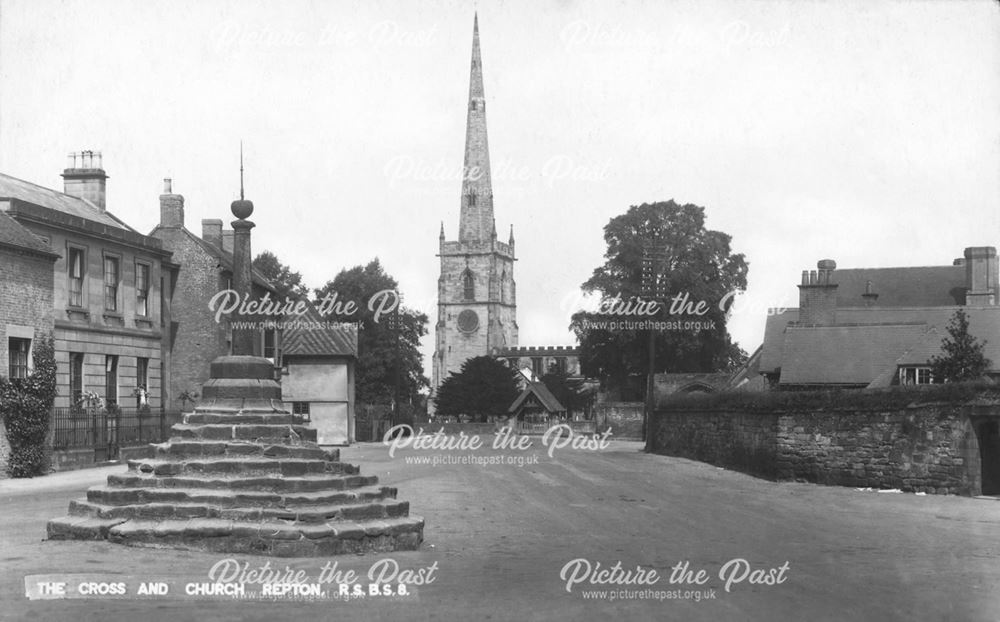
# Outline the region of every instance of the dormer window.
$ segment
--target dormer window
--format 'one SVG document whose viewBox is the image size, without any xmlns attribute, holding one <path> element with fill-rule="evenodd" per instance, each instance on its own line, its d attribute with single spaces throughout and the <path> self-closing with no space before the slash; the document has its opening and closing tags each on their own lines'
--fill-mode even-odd
<svg viewBox="0 0 1000 622">
<path fill-rule="evenodd" d="M 925 366 L 900 366 L 898 370 L 898 383 L 901 385 L 919 385 L 932 384 L 934 380 L 930 368 Z"/>
</svg>

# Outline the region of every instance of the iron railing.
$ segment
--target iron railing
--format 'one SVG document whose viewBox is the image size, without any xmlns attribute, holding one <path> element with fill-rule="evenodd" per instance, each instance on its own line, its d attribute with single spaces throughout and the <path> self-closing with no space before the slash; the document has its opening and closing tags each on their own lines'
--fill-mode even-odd
<svg viewBox="0 0 1000 622">
<path fill-rule="evenodd" d="M 181 419 L 181 413 L 162 409 L 120 408 L 100 409 L 75 408 L 54 408 L 52 412 L 53 450 L 92 448 L 96 453 L 95 459 L 106 460 L 117 459 L 119 447 L 137 446 L 166 441 L 170 434 L 170 427 Z"/>
</svg>

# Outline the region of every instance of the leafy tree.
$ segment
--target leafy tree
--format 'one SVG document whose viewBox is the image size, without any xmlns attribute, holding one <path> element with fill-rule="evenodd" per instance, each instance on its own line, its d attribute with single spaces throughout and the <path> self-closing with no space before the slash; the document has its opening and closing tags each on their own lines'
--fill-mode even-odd
<svg viewBox="0 0 1000 622">
<path fill-rule="evenodd" d="M 283 264 L 271 251 L 264 251 L 256 256 L 252 263 L 253 267 L 266 277 L 274 285 L 279 295 L 279 299 L 288 298 L 295 300 L 308 295 L 308 289 L 302 281 L 302 275 L 298 272 L 293 272 L 290 267 Z"/>
<path fill-rule="evenodd" d="M 656 372 L 708 372 L 732 369 L 746 359 L 746 353 L 733 343 L 726 329 L 727 311 L 723 306 L 729 294 L 745 290 L 747 267 L 744 255 L 731 252 L 729 234 L 705 228 L 705 208 L 691 204 L 681 205 L 671 201 L 633 206 L 624 214 L 612 218 L 603 230 L 607 248 L 604 262 L 581 287 L 585 293 L 599 294 L 601 304 L 641 301 L 644 248 L 656 241 L 656 248 L 661 252 L 658 264 L 662 276 L 659 282 L 668 299 L 685 295 L 692 307 L 703 301 L 707 310 L 700 316 L 670 311 L 671 299 L 656 317 L 620 316 L 581 311 L 573 315 L 570 327 L 579 339 L 581 368 L 585 375 L 601 379 L 605 386 L 626 391 L 634 385 L 645 385 L 634 380 L 648 373 L 648 330 L 611 330 L 589 323 L 596 321 L 654 319 L 664 321 L 699 321 L 701 330 L 661 330 L 656 333 Z"/>
<path fill-rule="evenodd" d="M 480 356 L 466 360 L 458 373 L 452 373 L 441 384 L 434 399 L 438 414 L 447 415 L 468 415 L 479 421 L 484 421 L 488 415 L 507 415 L 508 409 L 519 394 L 517 372 L 491 356 Z"/>
<path fill-rule="evenodd" d="M 26 378 L 0 379 L 0 412 L 10 445 L 11 452 L 8 463 L 8 473 L 13 477 L 30 477 L 44 474 L 48 466 L 48 457 L 46 453 L 46 441 L 50 427 L 50 413 L 56 393 L 56 367 L 52 339 L 48 337 L 37 340 L 33 349 L 33 371 Z"/>
<path fill-rule="evenodd" d="M 583 378 L 573 378 L 566 372 L 553 369 L 539 379 L 546 386 L 553 395 L 570 413 L 582 411 L 590 404 L 592 397 L 587 390 Z"/>
<path fill-rule="evenodd" d="M 376 322 L 368 304 L 372 297 L 383 290 L 398 290 L 398 282 L 385 271 L 376 257 L 366 265 L 343 270 L 333 279 L 314 292 L 317 305 L 325 296 L 342 304 L 353 302 L 356 306 L 354 313 L 345 313 L 343 307 L 336 307 L 325 317 L 331 321 L 358 322 L 358 356 L 355 380 L 356 399 L 359 404 L 391 404 L 395 388 L 396 358 L 396 334 L 389 316 L 383 316 Z M 419 350 L 421 338 L 427 334 L 428 318 L 425 314 L 401 305 L 400 312 L 399 350 L 401 362 L 401 402 L 419 404 L 421 391 L 429 386 L 429 380 L 424 376 L 423 359 Z"/>
<path fill-rule="evenodd" d="M 941 349 L 944 355 L 935 355 L 930 360 L 932 374 L 937 382 L 957 382 L 978 379 L 991 367 L 991 361 L 984 356 L 985 341 L 979 342 L 969 331 L 969 319 L 963 309 L 959 308 L 952 317 L 947 328 L 948 336 L 942 340 Z"/>
</svg>

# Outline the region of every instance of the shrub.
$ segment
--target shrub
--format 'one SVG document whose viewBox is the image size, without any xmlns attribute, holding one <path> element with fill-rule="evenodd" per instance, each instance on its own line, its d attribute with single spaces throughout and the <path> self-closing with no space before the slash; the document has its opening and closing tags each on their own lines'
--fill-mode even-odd
<svg viewBox="0 0 1000 622">
<path fill-rule="evenodd" d="M 52 340 L 48 337 L 37 340 L 33 349 L 34 370 L 27 378 L 0 379 L 0 412 L 11 448 L 8 471 L 11 477 L 30 477 L 46 473 L 48 465 L 48 456 L 46 452 L 46 441 L 50 426 L 50 413 L 56 393 L 56 368 Z"/>
</svg>

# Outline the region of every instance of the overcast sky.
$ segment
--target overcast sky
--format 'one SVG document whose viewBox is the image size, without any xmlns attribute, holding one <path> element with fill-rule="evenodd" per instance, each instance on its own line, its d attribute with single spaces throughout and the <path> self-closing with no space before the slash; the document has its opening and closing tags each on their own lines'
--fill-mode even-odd
<svg viewBox="0 0 1000 622">
<path fill-rule="evenodd" d="M 502 240 L 513 223 L 517 246 L 518 317 L 521 345 L 572 344 L 568 323 L 580 285 L 603 260 L 603 225 L 633 204 L 673 199 L 705 206 L 710 228 L 726 231 L 749 262 L 749 290 L 730 332 L 748 352 L 760 345 L 767 306 L 796 306 L 799 273 L 827 256 L 843 267 L 950 264 L 967 246 L 1000 244 L 1000 11 L 993 2 L 503 2 L 383 2 L 0 0 L 0 172 L 59 189 L 67 151 L 103 150 L 110 210 L 143 233 L 155 226 L 164 176 L 185 196 L 187 226 L 199 234 L 201 218 L 231 219 L 228 204 L 238 193 L 238 147 L 245 141 L 247 196 L 255 202 L 254 253 L 269 248 L 317 288 L 342 269 L 379 257 L 399 282 L 408 302 L 432 318 L 424 352 L 432 352 L 440 221 L 449 240 L 457 236 L 473 13 L 479 14 L 497 224 Z"/>
</svg>

